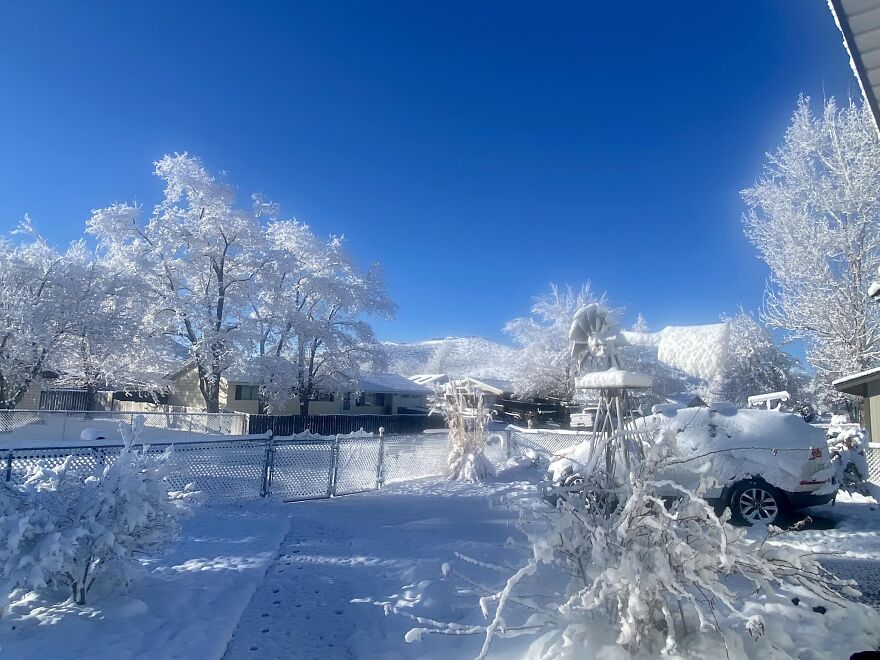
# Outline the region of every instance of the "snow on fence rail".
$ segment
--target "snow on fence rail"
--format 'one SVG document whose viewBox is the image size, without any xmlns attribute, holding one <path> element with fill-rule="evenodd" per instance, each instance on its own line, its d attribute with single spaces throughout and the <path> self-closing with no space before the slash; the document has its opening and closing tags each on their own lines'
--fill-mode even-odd
<svg viewBox="0 0 880 660">
<path fill-rule="evenodd" d="M 93 429 L 108 438 L 118 439 L 119 435 L 119 423 L 131 427 L 135 418 L 141 415 L 145 419 L 144 439 L 168 439 L 172 434 L 175 440 L 193 439 L 208 434 L 241 436 L 248 433 L 248 416 L 242 413 L 140 412 L 25 410 L 0 410 L 0 449 L 11 444 L 31 444 L 35 442 L 46 442 L 54 445 L 82 443 L 82 432 L 86 429 Z"/>
<path fill-rule="evenodd" d="M 441 475 L 446 465 L 448 439 L 446 433 L 387 435 L 356 432 L 347 435 L 323 436 L 306 433 L 293 436 L 274 437 L 269 434 L 199 441 L 173 443 L 175 465 L 168 479 L 176 490 L 192 483 L 211 500 L 229 501 L 255 499 L 269 495 L 288 501 L 322 498 L 378 489 L 383 484 Z M 71 467 L 90 470 L 113 461 L 119 452 L 120 446 L 86 445 L 0 449 L 0 457 L 7 482 L 22 482 L 29 467 L 40 464 L 56 467 L 71 455 Z M 162 453 L 171 444 L 166 441 L 149 444 L 149 453 Z"/>
</svg>

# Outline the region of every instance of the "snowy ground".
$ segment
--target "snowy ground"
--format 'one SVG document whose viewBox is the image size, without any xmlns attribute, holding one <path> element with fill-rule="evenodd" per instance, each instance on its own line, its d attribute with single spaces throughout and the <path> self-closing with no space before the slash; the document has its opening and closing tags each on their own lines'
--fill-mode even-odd
<svg viewBox="0 0 880 660">
<path fill-rule="evenodd" d="M 100 593 L 90 594 L 92 605 L 84 608 L 54 604 L 35 594 L 26 595 L 14 602 L 9 615 L 0 620 L 0 658 L 46 660 L 73 658 L 80 660 L 171 659 L 190 660 L 220 658 L 241 614 L 274 558 L 288 527 L 287 508 L 267 501 L 240 506 L 204 507 L 192 518 L 185 521 L 182 536 L 171 552 L 165 555 L 144 560 L 145 573 L 137 579 L 127 596 L 103 598 Z"/>
<path fill-rule="evenodd" d="M 429 637 L 416 644 L 406 644 L 404 634 L 417 624 L 403 616 L 387 615 L 372 600 L 404 604 L 410 611 L 460 618 L 459 605 L 475 612 L 478 594 L 461 592 L 441 571 L 441 565 L 462 552 L 482 560 L 498 561 L 508 537 L 517 536 L 515 510 L 492 504 L 505 495 L 535 492 L 525 470 L 505 473 L 496 483 L 475 486 L 428 480 L 393 485 L 376 493 L 291 505 L 291 526 L 277 562 L 269 571 L 234 635 L 224 660 L 268 660 L 285 658 L 369 659 L 474 657 L 482 640 L 476 637 Z"/>
<path fill-rule="evenodd" d="M 782 540 L 787 544 L 803 550 L 826 554 L 822 562 L 824 566 L 841 577 L 856 580 L 863 595 L 863 601 L 880 608 L 880 509 L 874 502 L 859 495 L 849 495 L 840 493 L 835 503 L 802 511 L 799 516 L 808 515 L 812 520 L 805 530 L 786 534 Z"/>
<path fill-rule="evenodd" d="M 183 538 L 170 554 L 145 561 L 146 571 L 126 598 L 101 599 L 96 593 L 93 606 L 82 610 L 63 605 L 49 606 L 34 595 L 20 599 L 0 625 L 0 658 L 177 659 L 219 660 L 338 659 L 467 658 L 477 656 L 482 640 L 481 635 L 429 636 L 409 644 L 403 639 L 408 630 L 421 625 L 401 614 L 385 614 L 384 604 L 414 615 L 473 624 L 485 623 L 476 604 L 481 592 L 454 573 L 465 573 L 478 582 L 497 587 L 520 565 L 526 553 L 516 523 L 521 506 L 544 506 L 535 496 L 535 482 L 542 471 L 523 467 L 502 472 L 496 482 L 477 486 L 430 479 L 391 485 L 379 492 L 284 505 L 260 502 L 245 506 L 206 507 L 185 523 Z M 851 639 L 865 616 L 838 608 L 819 615 L 806 600 L 798 606 L 786 602 L 767 605 L 768 635 L 762 642 L 731 640 L 730 657 L 775 658 L 843 658 L 856 649 Z M 847 577 L 864 581 L 870 598 L 877 594 L 875 562 L 880 555 L 880 531 L 875 517 L 880 514 L 858 498 L 841 497 L 836 505 L 814 509 L 814 528 L 790 534 L 785 541 L 811 551 L 840 553 L 828 564 Z M 492 649 L 492 658 L 535 658 L 532 637 L 501 640 Z M 728 655 L 714 633 L 688 645 L 694 658 L 724 658 Z M 563 585 L 551 575 L 538 575 L 535 592 L 547 593 Z M 440 567 L 450 561 L 455 572 L 447 578 Z M 572 657 L 598 657 L 595 649 Z"/>
</svg>

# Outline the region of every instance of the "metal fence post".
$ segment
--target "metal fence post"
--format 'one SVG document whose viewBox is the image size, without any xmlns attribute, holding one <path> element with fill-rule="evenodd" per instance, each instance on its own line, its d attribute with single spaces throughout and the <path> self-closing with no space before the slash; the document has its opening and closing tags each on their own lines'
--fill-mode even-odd
<svg viewBox="0 0 880 660">
<path fill-rule="evenodd" d="M 331 459 L 330 476 L 328 486 L 328 496 L 336 496 L 336 486 L 338 474 L 339 441 L 339 436 L 338 434 L 334 436 L 331 447 Z"/>
<path fill-rule="evenodd" d="M 265 498 L 271 491 L 272 475 L 274 467 L 274 437 L 270 431 L 265 452 L 261 489 L 260 496 Z"/>
<path fill-rule="evenodd" d="M 383 469 L 384 465 L 384 427 L 379 427 L 378 431 L 379 433 L 379 440 L 376 475 L 376 490 L 380 489 L 384 483 Z"/>
<path fill-rule="evenodd" d="M 5 480 L 7 483 L 11 481 L 12 472 L 13 450 L 9 449 L 7 455 Z"/>
<path fill-rule="evenodd" d="M 505 438 L 506 458 L 510 460 L 512 453 L 512 431 L 509 429 L 505 429 Z"/>
</svg>

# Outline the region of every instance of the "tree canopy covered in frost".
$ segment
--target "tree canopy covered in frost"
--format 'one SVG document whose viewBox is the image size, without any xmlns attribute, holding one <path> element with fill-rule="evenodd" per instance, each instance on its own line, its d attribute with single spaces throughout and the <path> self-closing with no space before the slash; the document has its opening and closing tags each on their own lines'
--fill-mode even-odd
<svg viewBox="0 0 880 660">
<path fill-rule="evenodd" d="M 719 394 L 721 399 L 733 402 L 742 408 L 747 406 L 749 396 L 773 392 L 788 391 L 795 401 L 798 397 L 805 377 L 799 370 L 797 360 L 774 343 L 770 332 L 750 314 L 741 309 L 735 316 L 723 319 L 730 324 L 730 343 L 727 363 Z"/>
<path fill-rule="evenodd" d="M 514 383 L 517 395 L 523 397 L 539 396 L 573 400 L 575 392 L 574 381 L 577 374 L 577 364 L 571 353 L 568 333 L 573 317 L 578 310 L 591 303 L 604 301 L 604 295 L 596 296 L 588 282 L 575 291 L 570 285 L 562 288 L 552 283 L 549 291 L 536 297 L 533 302 L 530 316 L 516 318 L 508 322 L 504 329 L 521 349 L 515 360 Z"/>
<path fill-rule="evenodd" d="M 852 103 L 841 107 L 831 98 L 818 116 L 812 111 L 809 98 L 801 98 L 780 148 L 768 156 L 764 171 L 753 187 L 742 192 L 749 211 L 744 215 L 745 232 L 771 270 L 763 316 L 771 326 L 787 329 L 790 338 L 805 341 L 807 358 L 827 392 L 833 379 L 874 366 L 880 356 L 880 307 L 869 300 L 868 289 L 880 260 L 880 144 L 868 108 Z"/>
<path fill-rule="evenodd" d="M 165 182 L 164 197 L 143 220 L 140 206 L 117 204 L 92 212 L 87 231 L 98 239 L 104 259 L 119 271 L 136 273 L 147 309 L 142 321 L 145 332 L 167 336 L 186 351 L 198 371 L 199 385 L 208 412 L 219 411 L 220 378 L 231 368 L 258 368 L 257 379 L 268 399 L 286 398 L 292 394 L 303 394 L 305 411 L 314 388 L 356 376 L 359 369 L 380 355 L 370 326 L 360 318 L 364 314 L 391 316 L 395 308 L 386 295 L 380 272 L 374 267 L 362 273 L 345 251 L 341 237 L 319 240 L 306 224 L 280 218 L 277 207 L 256 196 L 250 209 L 237 206 L 232 187 L 210 174 L 196 157 L 174 154 L 155 163 L 155 174 Z"/>
<path fill-rule="evenodd" d="M 7 408 L 15 407 L 22 398 L 33 381 L 39 377 L 53 356 L 79 310 L 77 301 L 66 295 L 67 279 L 66 265 L 71 255 L 59 253 L 37 234 L 27 216 L 16 232 L 18 240 L 0 239 L 0 406 Z"/>
</svg>

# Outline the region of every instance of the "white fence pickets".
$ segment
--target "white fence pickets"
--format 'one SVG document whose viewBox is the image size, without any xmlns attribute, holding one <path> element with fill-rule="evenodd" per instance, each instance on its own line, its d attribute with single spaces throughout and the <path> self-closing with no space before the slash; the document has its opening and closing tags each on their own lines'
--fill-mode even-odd
<svg viewBox="0 0 880 660">
<path fill-rule="evenodd" d="M 248 433 L 248 416 L 243 413 L 161 412 L 140 412 L 61 410 L 13 410 L 0 410 L 0 448 L 2 444 L 3 435 L 15 432 L 16 439 L 23 439 L 32 442 L 64 443 L 79 441 L 85 428 L 97 428 L 108 433 L 108 438 L 118 439 L 118 427 L 120 423 L 130 427 L 138 416 L 144 416 L 146 429 L 165 430 L 186 434 L 195 439 L 205 434 L 226 435 L 244 435 Z"/>
</svg>

